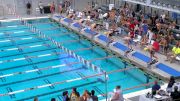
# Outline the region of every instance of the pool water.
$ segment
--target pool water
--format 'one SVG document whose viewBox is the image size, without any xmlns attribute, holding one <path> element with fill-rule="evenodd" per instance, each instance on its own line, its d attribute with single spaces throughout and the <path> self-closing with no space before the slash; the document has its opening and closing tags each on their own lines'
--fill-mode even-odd
<svg viewBox="0 0 180 101">
<path fill-rule="evenodd" d="M 59 66 L 58 68 L 54 68 L 32 72 L 26 73 L 0 78 L 0 94 L 3 94 L 15 91 L 42 85 L 49 84 L 66 80 L 70 80 L 87 76 L 98 74 L 98 72 L 91 69 L 81 63 L 71 64 L 71 63 L 79 61 L 77 59 L 69 55 L 62 50 L 57 47 L 49 40 L 38 37 L 37 33 L 31 32 L 29 28 L 17 21 L 11 22 L 1 22 L 0 33 L 0 76 L 17 72 L 21 72 L 41 68 L 45 68 L 54 66 Z M 92 60 L 92 63 L 107 72 L 111 71 L 125 68 L 124 60 L 116 57 L 109 58 L 103 59 L 97 59 L 108 56 L 106 55 L 113 56 L 113 54 L 108 52 L 97 45 L 95 45 L 91 42 L 84 38 L 80 38 L 77 33 L 71 31 L 62 26 L 57 24 L 53 22 L 49 19 L 40 19 L 36 20 L 31 20 L 27 22 L 31 24 L 41 31 L 44 35 L 45 34 L 49 36 L 58 42 L 63 46 L 73 51 L 78 55 L 82 57 L 87 60 Z M 85 89 L 90 90 L 94 89 L 97 95 L 105 94 L 106 92 L 104 77 L 99 75 L 98 77 L 94 77 L 77 81 L 70 82 L 48 87 L 33 90 L 15 94 L 7 96 L 0 97 L 0 101 L 31 101 L 34 97 L 38 96 L 40 101 L 49 101 L 53 97 L 60 101 L 62 100 L 62 92 L 66 90 L 70 92 L 73 87 L 77 87 L 77 90 L 82 94 Z M 124 72 L 118 72 L 108 75 L 107 88 L 107 92 L 113 91 L 116 85 L 121 85 L 122 89 L 133 87 L 141 84 L 145 84 L 147 80 L 144 72 L 136 68 L 135 69 L 131 69 Z M 147 88 L 145 87 L 134 89 L 123 92 L 124 94 L 141 90 Z M 132 67 L 134 66 L 128 63 L 128 67 Z M 98 99 L 105 99 L 102 96 Z M 67 64 L 64 66 L 60 66 L 58 65 Z M 150 82 L 154 80 L 153 77 Z M 56 54 L 60 52 L 62 54 Z"/>
</svg>

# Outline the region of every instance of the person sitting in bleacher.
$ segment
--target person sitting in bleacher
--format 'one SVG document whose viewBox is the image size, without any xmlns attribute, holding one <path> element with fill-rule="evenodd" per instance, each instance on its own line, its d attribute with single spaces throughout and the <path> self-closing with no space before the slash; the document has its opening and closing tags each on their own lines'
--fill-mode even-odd
<svg viewBox="0 0 180 101">
<path fill-rule="evenodd" d="M 148 39 L 146 35 L 143 35 L 140 41 L 140 46 L 143 47 L 147 45 Z"/>
<path fill-rule="evenodd" d="M 175 61 L 176 57 L 180 55 L 180 42 L 179 42 L 176 44 L 177 45 L 172 48 L 172 52 L 171 52 L 167 54 L 167 58 L 166 61 L 170 61 L 172 63 L 174 59 Z"/>
<path fill-rule="evenodd" d="M 168 36 L 166 36 L 164 37 L 160 40 L 160 45 L 161 45 L 163 49 L 163 52 L 166 56 L 169 48 L 169 40 Z"/>
</svg>

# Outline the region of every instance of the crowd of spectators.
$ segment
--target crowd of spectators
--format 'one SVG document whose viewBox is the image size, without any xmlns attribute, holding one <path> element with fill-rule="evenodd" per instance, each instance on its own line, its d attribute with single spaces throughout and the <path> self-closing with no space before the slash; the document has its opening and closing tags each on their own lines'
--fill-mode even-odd
<svg viewBox="0 0 180 101">
<path fill-rule="evenodd" d="M 62 94 L 63 97 L 62 98 L 63 101 L 98 101 L 98 97 L 95 95 L 95 91 L 94 90 L 88 91 L 89 90 L 84 90 L 83 94 L 81 96 L 80 94 L 77 90 L 76 88 L 72 88 L 72 90 L 70 94 L 69 93 L 68 91 L 64 91 Z M 120 86 L 116 86 L 116 87 L 113 92 L 110 92 L 109 95 L 111 96 L 110 100 L 113 101 L 124 101 L 124 99 L 122 93 L 121 88 Z M 36 98 L 35 96 L 34 101 L 39 101 L 37 96 Z M 52 98 L 51 101 L 58 101 L 54 98 Z M 106 95 L 101 95 L 104 96 Z"/>
</svg>

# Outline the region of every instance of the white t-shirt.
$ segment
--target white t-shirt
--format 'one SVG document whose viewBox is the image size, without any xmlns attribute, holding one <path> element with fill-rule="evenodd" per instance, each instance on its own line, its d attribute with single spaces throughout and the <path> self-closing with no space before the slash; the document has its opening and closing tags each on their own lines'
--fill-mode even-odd
<svg viewBox="0 0 180 101">
<path fill-rule="evenodd" d="M 109 16 L 108 15 L 108 13 L 106 13 L 102 16 L 105 17 Z"/>
<path fill-rule="evenodd" d="M 112 100 L 114 95 L 115 97 L 115 94 L 118 94 L 119 98 L 118 96 L 118 99 L 112 101 L 124 101 L 123 95 L 121 90 L 116 90 L 115 88 L 112 98 Z"/>
<path fill-rule="evenodd" d="M 166 15 L 164 14 L 161 15 L 162 19 L 165 19 Z"/>
<path fill-rule="evenodd" d="M 149 36 L 148 40 L 149 38 L 148 43 L 152 42 L 151 41 L 153 36 L 153 32 L 149 31 L 147 32 L 147 36 Z"/>
<path fill-rule="evenodd" d="M 86 99 L 88 100 L 86 101 L 93 101 L 91 97 Z"/>
</svg>

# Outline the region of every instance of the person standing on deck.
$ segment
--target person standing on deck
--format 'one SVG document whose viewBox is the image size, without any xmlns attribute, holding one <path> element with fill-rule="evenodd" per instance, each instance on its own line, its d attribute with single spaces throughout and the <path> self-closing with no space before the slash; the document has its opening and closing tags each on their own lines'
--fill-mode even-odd
<svg viewBox="0 0 180 101">
<path fill-rule="evenodd" d="M 26 5 L 27 10 L 27 14 L 30 15 L 31 13 L 31 3 L 29 1 Z"/>
<path fill-rule="evenodd" d="M 54 14 L 55 10 L 55 6 L 54 2 L 53 2 L 50 7 L 51 14 Z"/>
<path fill-rule="evenodd" d="M 43 5 L 41 1 L 40 1 L 38 5 L 40 12 L 40 14 L 43 14 L 44 10 L 43 12 Z"/>
</svg>

